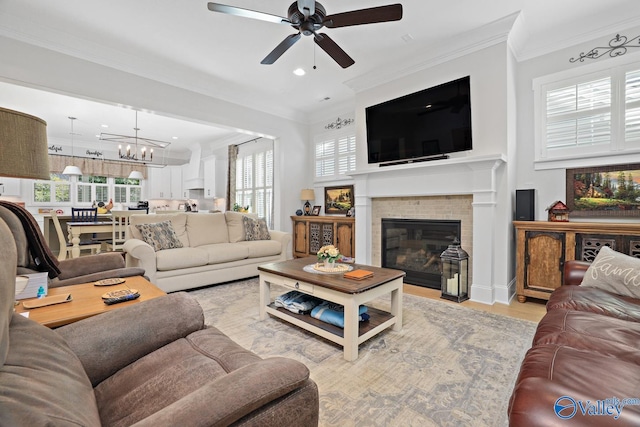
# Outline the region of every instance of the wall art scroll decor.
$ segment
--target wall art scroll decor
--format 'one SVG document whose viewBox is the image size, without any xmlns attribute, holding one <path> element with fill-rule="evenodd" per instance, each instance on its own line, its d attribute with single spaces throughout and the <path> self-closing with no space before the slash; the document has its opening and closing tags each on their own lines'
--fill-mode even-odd
<svg viewBox="0 0 640 427">
<path fill-rule="evenodd" d="M 611 57 L 621 56 L 627 53 L 629 48 L 640 48 L 640 35 L 630 39 L 628 37 L 617 34 L 614 38 L 609 41 L 608 46 L 602 47 L 596 47 L 592 49 L 587 53 L 581 52 L 577 58 L 571 58 L 569 63 L 584 62 L 585 59 L 597 59 L 607 54 Z"/>
<path fill-rule="evenodd" d="M 355 120 L 351 118 L 347 119 L 342 119 L 338 117 L 335 122 L 330 123 L 326 125 L 325 126 L 324 128 L 328 130 L 333 130 L 340 129 L 349 125 L 354 124 Z"/>
</svg>

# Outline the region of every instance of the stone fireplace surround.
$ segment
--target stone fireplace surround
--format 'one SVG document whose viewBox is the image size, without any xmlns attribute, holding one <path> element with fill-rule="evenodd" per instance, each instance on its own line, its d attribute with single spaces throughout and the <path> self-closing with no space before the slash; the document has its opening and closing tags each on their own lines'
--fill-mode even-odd
<svg viewBox="0 0 640 427">
<path fill-rule="evenodd" d="M 462 220 L 462 247 L 470 254 L 470 300 L 491 304 L 496 301 L 493 276 L 495 224 L 498 186 L 497 171 L 505 162 L 504 155 L 494 155 L 440 160 L 436 162 L 413 163 L 399 166 L 373 167 L 351 173 L 355 181 L 356 241 L 356 258 L 358 262 L 379 266 L 381 262 L 381 217 L 403 218 L 458 219 Z M 496 300 L 508 303 L 509 295 L 500 295 Z"/>
</svg>

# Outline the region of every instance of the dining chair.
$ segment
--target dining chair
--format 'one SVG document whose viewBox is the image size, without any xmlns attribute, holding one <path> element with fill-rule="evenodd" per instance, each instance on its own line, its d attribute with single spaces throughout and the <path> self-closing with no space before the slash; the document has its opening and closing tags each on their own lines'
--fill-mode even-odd
<svg viewBox="0 0 640 427">
<path fill-rule="evenodd" d="M 73 208 L 73 206 L 71 210 L 72 212 L 72 217 L 71 222 L 93 222 L 97 221 L 97 208 Z"/>
<path fill-rule="evenodd" d="M 51 212 L 51 215 L 56 232 L 58 237 L 60 250 L 59 248 L 58 260 L 65 260 L 68 255 L 71 259 L 71 253 L 73 244 L 67 240 L 61 226 L 59 218 L 55 212 Z M 80 243 L 80 250 L 90 250 L 93 255 L 101 251 L 101 243 L 97 242 L 89 241 L 83 242 L 82 240 Z"/>
<path fill-rule="evenodd" d="M 138 215 L 142 213 L 136 210 L 112 210 L 111 212 L 113 223 L 112 238 L 108 240 L 103 241 L 103 250 L 112 251 L 116 251 L 121 250 L 122 246 L 127 239 L 128 235 L 128 228 L 131 215 Z"/>
</svg>

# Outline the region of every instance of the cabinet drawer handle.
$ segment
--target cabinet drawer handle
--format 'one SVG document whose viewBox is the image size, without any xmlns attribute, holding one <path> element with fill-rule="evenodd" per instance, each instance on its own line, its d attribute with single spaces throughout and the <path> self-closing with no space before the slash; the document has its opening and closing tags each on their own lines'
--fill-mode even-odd
<svg viewBox="0 0 640 427">
<path fill-rule="evenodd" d="M 297 289 L 299 289 L 299 284 L 300 283 L 296 282 L 295 287 Z"/>
</svg>

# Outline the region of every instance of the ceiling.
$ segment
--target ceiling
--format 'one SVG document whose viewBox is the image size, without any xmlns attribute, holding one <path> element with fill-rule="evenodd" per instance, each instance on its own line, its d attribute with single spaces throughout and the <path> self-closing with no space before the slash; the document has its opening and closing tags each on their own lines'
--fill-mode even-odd
<svg viewBox="0 0 640 427">
<path fill-rule="evenodd" d="M 323 30 L 355 60 L 355 65 L 343 70 L 306 36 L 272 65 L 261 65 L 260 61 L 279 43 L 295 31 L 288 26 L 207 11 L 207 1 L 151 0 L 61 0 L 44 2 L 40 0 L 0 0 L 0 36 L 12 38 L 215 97 L 289 118 L 306 117 L 307 122 L 316 114 L 352 103 L 359 80 L 375 74 L 388 75 L 424 60 L 428 53 L 451 45 L 472 44 L 469 32 L 521 10 L 520 35 L 512 44 L 519 60 L 524 60 L 601 35 L 608 36 L 640 22 L 637 0 L 493 0 L 489 1 L 463 0 L 440 2 L 421 0 L 402 0 L 404 15 L 402 21 Z M 135 106 L 121 107 L 44 92 L 0 82 L 0 106 L 21 110 L 48 120 L 50 137 L 69 138 L 71 116 L 77 117 L 74 130 L 78 139 L 95 140 L 100 132 L 132 134 L 135 123 Z M 228 129 L 166 117 L 160 113 L 140 111 L 138 119 L 141 137 L 170 141 L 175 150 L 187 149 L 193 143 L 212 141 L 234 133 Z M 285 17 L 291 0 L 221 0 L 222 3 Z M 386 0 L 323 0 L 328 14 L 394 3 Z M 293 70 L 300 67 L 306 70 L 306 76 L 294 76 Z"/>
</svg>

